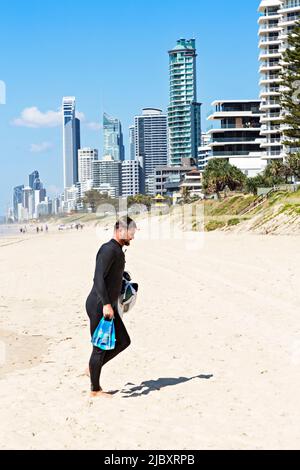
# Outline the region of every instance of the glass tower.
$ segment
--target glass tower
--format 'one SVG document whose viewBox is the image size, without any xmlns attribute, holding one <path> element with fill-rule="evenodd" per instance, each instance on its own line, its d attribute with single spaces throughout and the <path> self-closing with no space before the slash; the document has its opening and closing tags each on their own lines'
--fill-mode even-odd
<svg viewBox="0 0 300 470">
<path fill-rule="evenodd" d="M 170 69 L 170 104 L 168 110 L 169 148 L 169 160 L 171 165 L 181 165 L 182 158 L 193 158 L 197 161 L 198 150 L 201 140 L 201 127 L 200 116 L 201 104 L 197 102 L 196 67 L 196 55 L 195 39 L 179 39 L 175 48 L 169 51 Z"/>
<path fill-rule="evenodd" d="M 110 117 L 108 114 L 104 113 L 103 118 L 103 126 L 104 148 L 104 156 L 110 156 L 116 161 L 124 161 L 125 157 L 125 153 L 123 141 L 123 136 L 121 123 L 118 119 Z"/>
<path fill-rule="evenodd" d="M 13 190 L 13 206 L 14 216 L 15 220 L 18 220 L 18 204 L 22 203 L 23 201 L 23 195 L 24 185 L 22 185 L 15 187 Z"/>
<path fill-rule="evenodd" d="M 63 149 L 64 171 L 64 187 L 67 189 L 78 182 L 78 151 L 80 147 L 80 121 L 75 116 L 75 97 L 63 97 Z"/>
<path fill-rule="evenodd" d="M 29 188 L 30 186 L 33 190 L 34 188 L 35 183 L 39 178 L 39 172 L 36 170 L 32 172 L 29 176 Z"/>
</svg>

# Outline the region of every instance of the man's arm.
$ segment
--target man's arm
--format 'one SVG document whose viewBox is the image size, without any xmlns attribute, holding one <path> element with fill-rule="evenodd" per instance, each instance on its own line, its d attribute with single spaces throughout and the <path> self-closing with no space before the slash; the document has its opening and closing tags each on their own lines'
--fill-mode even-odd
<svg viewBox="0 0 300 470">
<path fill-rule="evenodd" d="M 94 279 L 94 284 L 97 295 L 101 301 L 104 306 L 111 304 L 111 301 L 109 297 L 105 281 L 105 279 L 113 263 L 115 258 L 115 254 L 114 250 L 106 246 L 102 246 L 99 251 L 97 257 L 96 263 L 96 267 Z"/>
</svg>

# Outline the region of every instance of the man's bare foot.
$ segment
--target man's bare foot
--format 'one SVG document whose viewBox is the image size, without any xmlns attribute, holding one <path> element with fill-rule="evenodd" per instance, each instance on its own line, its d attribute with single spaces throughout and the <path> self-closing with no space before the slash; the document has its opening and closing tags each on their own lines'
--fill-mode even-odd
<svg viewBox="0 0 300 470">
<path fill-rule="evenodd" d="M 95 392 L 91 392 L 90 396 L 93 398 L 103 397 L 104 398 L 111 398 L 114 396 L 111 393 L 105 392 L 101 389 L 100 391 Z"/>
</svg>

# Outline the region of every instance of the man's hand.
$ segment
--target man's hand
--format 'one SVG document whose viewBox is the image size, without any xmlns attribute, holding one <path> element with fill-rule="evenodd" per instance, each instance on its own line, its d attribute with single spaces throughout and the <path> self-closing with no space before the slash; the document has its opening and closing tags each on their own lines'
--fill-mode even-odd
<svg viewBox="0 0 300 470">
<path fill-rule="evenodd" d="M 114 317 L 114 311 L 111 305 L 112 304 L 108 304 L 103 307 L 103 315 L 106 320 L 112 320 Z"/>
</svg>

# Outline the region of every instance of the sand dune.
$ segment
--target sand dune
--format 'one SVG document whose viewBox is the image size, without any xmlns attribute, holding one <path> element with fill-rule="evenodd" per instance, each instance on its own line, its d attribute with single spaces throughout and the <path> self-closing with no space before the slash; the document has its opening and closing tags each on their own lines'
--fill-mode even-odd
<svg viewBox="0 0 300 470">
<path fill-rule="evenodd" d="M 21 242 L 0 247 L 1 278 L 0 307 L 0 440 L 2 449 L 241 449 L 300 448 L 300 411 L 298 403 L 300 383 L 300 353 L 299 286 L 300 264 L 299 238 L 220 233 L 206 234 L 202 249 L 197 251 L 187 250 L 185 244 L 177 240 L 136 240 L 126 253 L 127 267 L 140 285 L 139 297 L 135 309 L 124 319 L 133 344 L 128 349 L 102 369 L 102 386 L 109 390 L 119 389 L 112 400 L 92 400 L 89 396 L 89 379 L 83 375 L 90 353 L 88 322 L 84 308 L 86 297 L 91 287 L 96 252 L 100 244 L 110 238 L 110 234 L 88 227 L 82 232 L 58 232 L 52 229 L 49 234 L 31 235 Z"/>
</svg>

